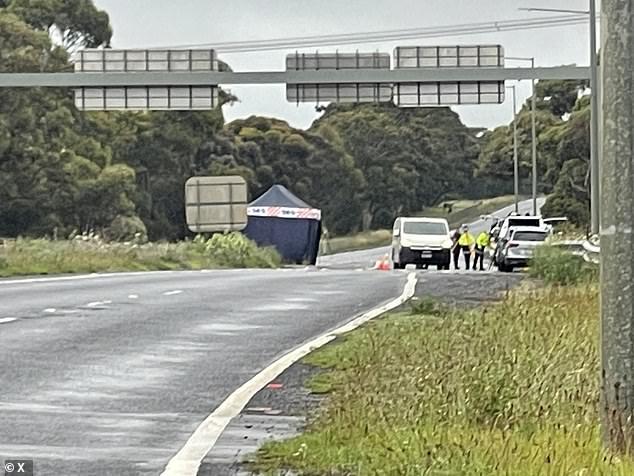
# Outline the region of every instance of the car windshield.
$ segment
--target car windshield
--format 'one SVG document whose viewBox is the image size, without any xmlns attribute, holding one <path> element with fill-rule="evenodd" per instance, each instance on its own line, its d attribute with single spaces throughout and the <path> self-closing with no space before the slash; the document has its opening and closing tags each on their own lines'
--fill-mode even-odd
<svg viewBox="0 0 634 476">
<path fill-rule="evenodd" d="M 405 222 L 404 227 L 404 234 L 429 235 L 444 235 L 448 234 L 448 230 L 446 225 L 442 223 L 426 222 Z"/>
<path fill-rule="evenodd" d="M 513 236 L 513 241 L 527 241 L 538 242 L 545 241 L 547 235 L 543 232 L 523 231 L 516 231 Z"/>
</svg>

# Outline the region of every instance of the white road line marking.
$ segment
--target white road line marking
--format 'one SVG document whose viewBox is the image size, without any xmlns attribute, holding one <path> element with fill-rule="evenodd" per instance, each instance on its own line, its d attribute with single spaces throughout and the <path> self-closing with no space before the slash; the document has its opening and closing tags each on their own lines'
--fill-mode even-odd
<svg viewBox="0 0 634 476">
<path fill-rule="evenodd" d="M 203 458 L 207 455 L 231 420 L 238 415 L 254 395 L 293 364 L 311 352 L 334 340 L 337 336 L 351 331 L 371 320 L 405 303 L 414 295 L 417 281 L 416 273 L 410 273 L 402 294 L 397 298 L 356 318 L 335 330 L 324 334 L 304 344 L 288 353 L 265 369 L 230 395 L 218 408 L 205 419 L 175 456 L 169 461 L 161 476 L 196 476 Z"/>
<path fill-rule="evenodd" d="M 168 296 L 177 295 L 182 293 L 184 291 L 180 290 L 173 290 L 175 291 L 164 292 L 163 295 Z"/>
<path fill-rule="evenodd" d="M 90 307 L 91 308 L 104 306 L 112 303 L 112 301 L 95 301 L 87 304 L 86 307 Z"/>
<path fill-rule="evenodd" d="M 18 320 L 17 318 L 9 317 L 7 318 L 0 318 L 0 324 L 4 324 L 16 321 Z"/>
<path fill-rule="evenodd" d="M 138 295 L 134 294 L 130 294 L 129 296 L 128 294 L 128 299 L 138 299 L 139 297 Z"/>
<path fill-rule="evenodd" d="M 0 286 L 7 285 L 43 283 L 98 279 L 129 277 L 137 277 L 157 275 L 168 275 L 176 273 L 185 274 L 194 274 L 202 272 L 209 273 L 223 273 L 221 274 L 235 273 L 254 272 L 250 269 L 209 269 L 197 271 L 188 270 L 166 271 L 144 271 L 132 272 L 110 273 L 97 273 L 82 275 L 34 278 L 10 279 L 0 279 Z M 266 271 L 276 271 L 278 270 L 272 269 Z"/>
<path fill-rule="evenodd" d="M 82 280 L 97 279 L 124 277 L 132 277 L 159 274 L 164 274 L 166 275 L 174 273 L 176 271 L 148 271 L 144 272 L 133 272 L 111 273 L 97 273 L 85 275 L 65 276 L 56 277 L 36 278 L 13 279 L 9 280 L 0 280 L 0 285 L 30 284 L 37 283 L 57 282 Z"/>
<path fill-rule="evenodd" d="M 44 313 L 48 313 L 51 314 L 56 312 L 57 310 L 54 308 L 48 308 L 43 310 Z"/>
</svg>

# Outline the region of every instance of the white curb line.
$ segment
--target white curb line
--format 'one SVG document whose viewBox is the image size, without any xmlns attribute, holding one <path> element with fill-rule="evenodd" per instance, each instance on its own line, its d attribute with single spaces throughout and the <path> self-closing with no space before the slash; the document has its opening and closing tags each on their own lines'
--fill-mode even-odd
<svg viewBox="0 0 634 476">
<path fill-rule="evenodd" d="M 257 392 L 263 388 L 293 364 L 315 350 L 334 340 L 338 336 L 351 331 L 371 320 L 407 302 L 414 294 L 417 281 L 416 273 L 410 273 L 402 294 L 397 298 L 360 316 L 346 324 L 332 331 L 325 333 L 283 356 L 235 391 L 212 413 L 199 426 L 185 444 L 169 462 L 161 476 L 196 476 L 201 462 L 213 447 L 231 419 L 237 416 Z"/>
</svg>

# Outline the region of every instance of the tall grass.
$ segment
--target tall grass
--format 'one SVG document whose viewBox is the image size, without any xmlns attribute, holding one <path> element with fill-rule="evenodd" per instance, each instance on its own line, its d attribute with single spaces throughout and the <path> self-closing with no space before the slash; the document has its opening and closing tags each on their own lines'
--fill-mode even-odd
<svg viewBox="0 0 634 476">
<path fill-rule="evenodd" d="M 18 239 L 14 241 L 6 241 L 0 247 L 0 277 L 27 275 L 130 271 L 249 267 L 271 268 L 279 266 L 281 261 L 277 252 L 271 249 L 261 249 L 240 234 L 216 235 L 209 239 L 199 237 L 192 241 L 173 243 L 109 243 L 92 234 L 85 234 L 69 240 L 58 241 L 43 239 Z"/>
<path fill-rule="evenodd" d="M 556 285 L 572 285 L 582 283 L 597 282 L 599 274 L 599 267 L 594 264 L 585 262 L 582 257 L 574 255 L 559 248 L 551 246 L 543 246 L 536 249 L 529 272 L 531 276 L 544 280 L 545 283 Z"/>
<path fill-rule="evenodd" d="M 392 239 L 392 234 L 390 230 L 375 230 L 348 236 L 337 237 L 322 241 L 321 250 L 321 254 L 323 255 L 374 248 L 384 246 L 390 246 Z"/>
<path fill-rule="evenodd" d="M 309 361 L 330 370 L 320 381 L 321 386 L 332 390 L 327 404 L 302 436 L 280 443 L 267 444 L 259 454 L 256 468 L 273 473 L 283 467 L 308 475 L 512 475 L 532 476 L 565 475 L 634 475 L 634 462 L 611 456 L 602 449 L 598 426 L 598 405 L 599 401 L 597 336 L 598 290 L 592 284 L 513 293 L 505 302 L 488 309 L 466 312 L 450 311 L 442 313 L 394 316 L 375 322 L 311 356 Z"/>
</svg>

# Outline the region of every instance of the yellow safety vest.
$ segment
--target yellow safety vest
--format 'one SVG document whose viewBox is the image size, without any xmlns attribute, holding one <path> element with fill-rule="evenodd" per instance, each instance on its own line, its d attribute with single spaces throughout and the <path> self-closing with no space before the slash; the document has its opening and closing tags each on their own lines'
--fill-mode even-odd
<svg viewBox="0 0 634 476">
<path fill-rule="evenodd" d="M 461 235 L 458 241 L 458 245 L 465 247 L 470 247 L 474 245 L 475 244 L 475 240 L 472 234 L 468 232 L 466 232 Z"/>
<path fill-rule="evenodd" d="M 478 236 L 476 244 L 480 247 L 485 247 L 489 246 L 490 243 L 490 239 L 488 233 L 484 232 Z"/>
</svg>

